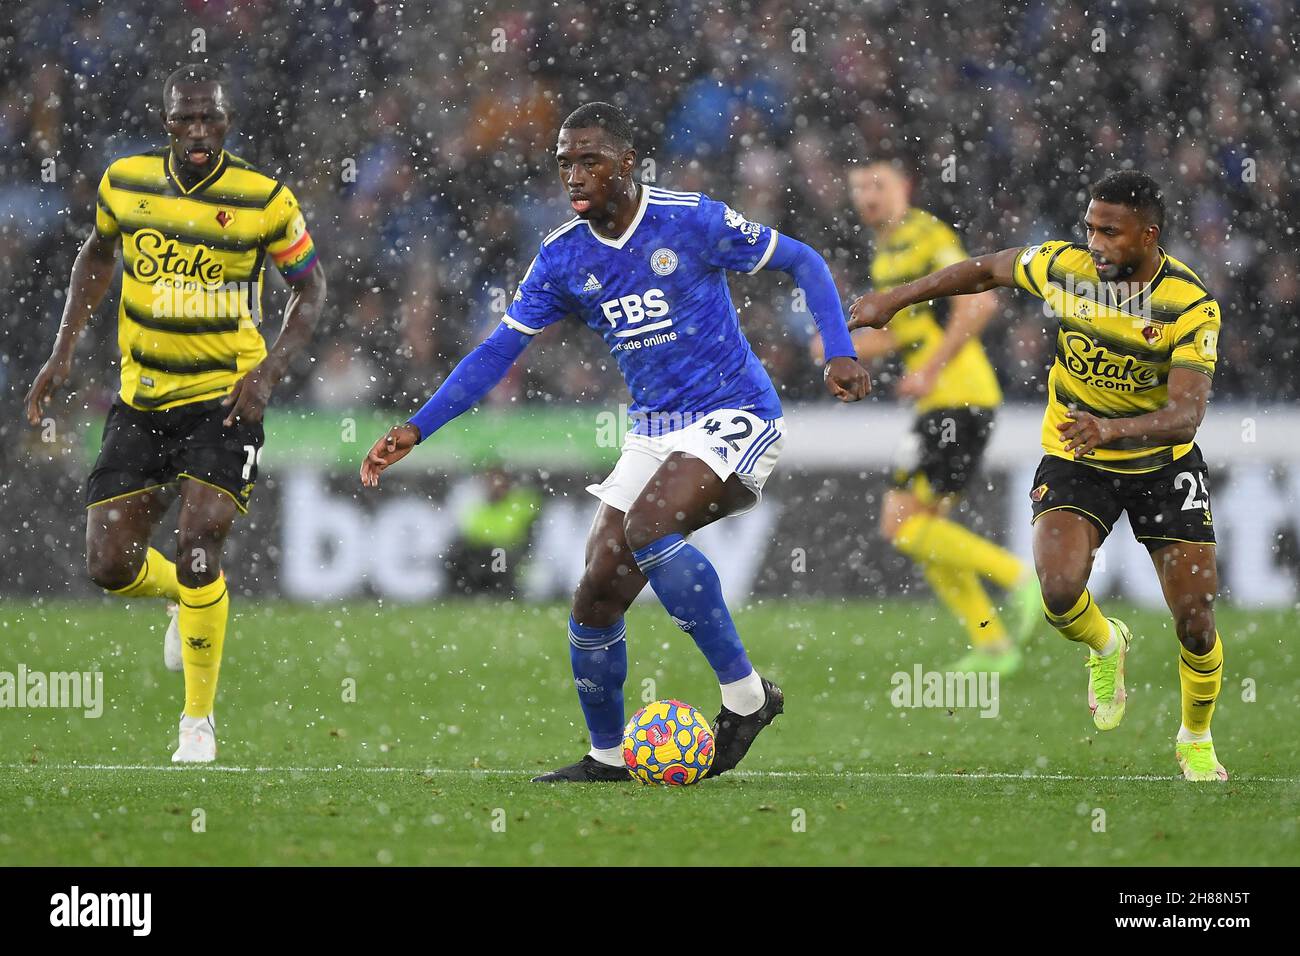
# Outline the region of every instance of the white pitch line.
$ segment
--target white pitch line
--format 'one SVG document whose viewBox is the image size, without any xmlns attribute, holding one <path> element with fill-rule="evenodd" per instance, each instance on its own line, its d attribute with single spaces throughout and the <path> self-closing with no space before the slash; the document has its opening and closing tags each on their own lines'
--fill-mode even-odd
<svg viewBox="0 0 1300 956">
<path fill-rule="evenodd" d="M 222 765 L 196 766 L 121 764 L 25 764 L 4 764 L 4 770 L 91 771 L 132 771 L 214 773 L 400 773 L 453 776 L 526 776 L 542 771 L 487 768 L 344 766 L 269 766 L 247 767 Z M 1158 775 L 1081 775 L 1050 773 L 1024 774 L 1005 772 L 948 773 L 903 771 L 731 771 L 735 776 L 749 779 L 780 778 L 799 779 L 844 778 L 867 780 L 912 779 L 944 781 L 965 780 L 1051 781 L 1096 783 L 1111 782 L 1169 782 L 1179 779 L 1178 774 Z M 1241 782 L 1288 784 L 1300 784 L 1300 778 L 1244 776 L 1234 779 Z"/>
</svg>

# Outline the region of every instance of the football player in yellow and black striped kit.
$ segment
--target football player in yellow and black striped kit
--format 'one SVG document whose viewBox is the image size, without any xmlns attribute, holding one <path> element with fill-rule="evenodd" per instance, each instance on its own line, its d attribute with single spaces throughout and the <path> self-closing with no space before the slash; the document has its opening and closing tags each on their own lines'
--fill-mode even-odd
<svg viewBox="0 0 1300 956">
<path fill-rule="evenodd" d="M 67 380 L 77 339 L 111 285 L 120 244 L 124 262 L 118 317 L 121 388 L 107 418 L 100 455 L 87 481 L 87 565 L 92 580 L 111 593 L 127 598 L 162 597 L 176 604 L 164 654 L 169 668 L 184 670 L 185 698 L 175 762 L 211 762 L 216 752 L 214 701 L 230 604 L 220 553 L 235 516 L 246 510 L 258 476 L 265 406 L 294 354 L 308 344 L 325 300 L 325 280 L 306 224 L 290 189 L 223 149 L 233 110 L 218 70 L 200 63 L 176 70 L 164 83 L 162 117 L 169 146 L 111 162 L 98 187 L 95 227 L 77 255 L 57 342 L 27 395 L 27 419 L 39 425 L 53 392 Z M 281 332 L 269 353 L 260 331 L 262 279 L 268 257 L 292 289 Z M 149 546 L 153 531 L 174 497 L 179 497 L 179 532 L 175 561 Z"/>
<path fill-rule="evenodd" d="M 1048 380 L 1048 404 L 1041 431 L 1044 454 L 1032 487 L 1035 561 L 1048 621 L 1066 638 L 1088 645 L 1088 698 L 1095 725 L 1104 731 L 1118 727 L 1126 709 L 1124 670 L 1133 635 L 1121 620 L 1105 617 L 1086 588 L 1094 553 L 1124 511 L 1136 536 L 1149 550 L 1174 620 L 1180 647 L 1181 724 L 1175 739 L 1175 756 L 1186 780 L 1221 781 L 1229 777 L 1216 755 L 1209 727 L 1222 682 L 1223 652 L 1213 613 L 1218 581 L 1207 467 L 1194 439 L 1206 408 L 1217 357 L 1221 308 L 1193 271 L 1159 247 L 1166 209 L 1159 186 L 1145 173 L 1122 170 L 1094 183 L 1083 223 L 1088 243 L 1056 241 L 1005 250 L 954 265 L 887 292 L 870 294 L 855 302 L 850 327 L 881 327 L 902 307 L 939 297 L 977 293 L 1000 286 L 1021 288 L 1042 299 L 1057 320 L 1055 357 Z"/>
<path fill-rule="evenodd" d="M 867 361 L 898 353 L 906 370 L 897 390 L 900 397 L 915 401 L 916 421 L 896 457 L 892 487 L 885 495 L 880 514 L 880 533 L 919 567 L 933 591 L 960 622 L 972 648 L 951 670 L 1011 672 L 1021 664 L 1017 641 L 1028 635 L 1040 612 L 1037 586 L 1028 568 L 1012 553 L 946 516 L 977 472 L 1003 395 L 979 336 L 997 309 L 995 292 L 950 301 L 918 302 L 900 311 L 887 329 L 859 329 L 852 334 L 860 360 Z M 873 233 L 875 248 L 870 267 L 872 286 L 878 290 L 889 290 L 968 257 L 956 231 L 935 216 L 911 205 L 912 184 L 908 173 L 895 163 L 883 160 L 849 168 L 848 183 L 856 212 Z M 1017 613 L 1010 633 L 985 591 L 985 579 L 1013 594 Z"/>
</svg>

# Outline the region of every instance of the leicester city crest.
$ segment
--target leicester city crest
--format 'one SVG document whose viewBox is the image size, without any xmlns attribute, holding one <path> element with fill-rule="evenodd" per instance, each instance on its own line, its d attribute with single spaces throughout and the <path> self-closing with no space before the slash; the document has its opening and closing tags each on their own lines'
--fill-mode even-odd
<svg viewBox="0 0 1300 956">
<path fill-rule="evenodd" d="M 660 276 L 667 276 L 675 270 L 678 264 L 678 257 L 674 251 L 666 247 L 655 250 L 650 257 L 650 263 L 653 270 Z"/>
</svg>

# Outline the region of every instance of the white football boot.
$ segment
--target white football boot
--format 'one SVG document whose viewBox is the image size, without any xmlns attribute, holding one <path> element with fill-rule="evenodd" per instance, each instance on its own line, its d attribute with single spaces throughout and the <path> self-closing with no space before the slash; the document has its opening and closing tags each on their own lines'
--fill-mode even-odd
<svg viewBox="0 0 1300 956">
<path fill-rule="evenodd" d="M 210 763 L 216 760 L 216 734 L 213 714 L 205 717 L 190 717 L 182 715 L 179 728 L 179 746 L 172 756 L 172 763 Z"/>
<path fill-rule="evenodd" d="M 178 623 L 179 615 L 179 604 L 170 601 L 167 605 L 167 612 L 171 619 L 164 639 L 164 663 L 167 670 L 177 672 L 183 672 L 183 660 Z"/>
</svg>

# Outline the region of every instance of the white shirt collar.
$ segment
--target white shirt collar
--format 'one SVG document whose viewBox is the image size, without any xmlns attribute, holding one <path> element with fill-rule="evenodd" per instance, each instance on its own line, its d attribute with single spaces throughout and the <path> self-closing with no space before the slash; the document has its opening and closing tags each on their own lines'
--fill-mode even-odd
<svg viewBox="0 0 1300 956">
<path fill-rule="evenodd" d="M 599 234 L 592 225 L 590 219 L 587 220 L 587 225 L 592 235 L 600 242 L 608 246 L 618 249 L 622 249 L 635 232 L 643 217 L 648 206 L 649 190 L 644 184 L 637 184 L 640 191 L 640 198 L 637 211 L 633 219 L 624 232 L 618 239 L 610 239 Z"/>
</svg>

